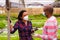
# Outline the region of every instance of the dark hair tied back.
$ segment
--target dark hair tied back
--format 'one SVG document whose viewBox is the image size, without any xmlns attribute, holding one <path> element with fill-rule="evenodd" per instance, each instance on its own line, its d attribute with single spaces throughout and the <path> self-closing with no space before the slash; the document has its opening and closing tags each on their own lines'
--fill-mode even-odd
<svg viewBox="0 0 60 40">
<path fill-rule="evenodd" d="M 21 18 L 24 12 L 26 12 L 26 10 L 22 10 L 19 12 L 18 19 L 19 20 L 23 20 Z"/>
</svg>

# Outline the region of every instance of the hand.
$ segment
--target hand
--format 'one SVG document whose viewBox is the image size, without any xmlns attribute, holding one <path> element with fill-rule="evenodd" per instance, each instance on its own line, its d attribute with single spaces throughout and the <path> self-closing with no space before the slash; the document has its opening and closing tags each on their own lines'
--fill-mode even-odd
<svg viewBox="0 0 60 40">
<path fill-rule="evenodd" d="M 34 36 L 40 38 L 40 34 L 34 34 Z"/>
<path fill-rule="evenodd" d="M 13 27 L 14 26 L 10 25 L 10 31 L 12 31 Z"/>
<path fill-rule="evenodd" d="M 36 31 L 39 29 L 36 27 L 35 30 Z"/>
<path fill-rule="evenodd" d="M 39 29 L 36 27 L 31 30 L 33 31 L 37 31 Z"/>
</svg>

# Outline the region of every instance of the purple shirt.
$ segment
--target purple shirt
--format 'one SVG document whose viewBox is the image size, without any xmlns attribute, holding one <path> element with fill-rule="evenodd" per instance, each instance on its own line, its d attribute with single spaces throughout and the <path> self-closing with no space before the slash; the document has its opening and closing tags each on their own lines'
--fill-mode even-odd
<svg viewBox="0 0 60 40">
<path fill-rule="evenodd" d="M 25 23 L 20 20 L 21 21 L 17 21 L 14 26 L 13 28 L 15 29 L 11 31 L 12 35 L 18 28 L 18 32 L 19 34 L 20 40 L 32 40 L 32 35 L 31 37 L 32 29 L 32 23 L 29 21 L 27 21 L 27 25 L 26 27 Z"/>
</svg>

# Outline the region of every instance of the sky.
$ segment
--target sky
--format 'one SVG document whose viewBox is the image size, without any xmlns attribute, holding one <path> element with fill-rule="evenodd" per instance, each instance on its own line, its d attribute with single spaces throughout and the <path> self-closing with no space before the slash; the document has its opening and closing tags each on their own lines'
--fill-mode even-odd
<svg viewBox="0 0 60 40">
<path fill-rule="evenodd" d="M 44 5 L 49 4 L 54 2 L 56 0 L 25 0 L 25 4 L 33 3 L 34 2 L 38 2 L 44 4 Z M 0 0 L 0 5 L 3 5 L 1 6 L 5 5 L 5 0 Z M 19 0 L 11 0 L 9 1 L 19 3 Z"/>
</svg>

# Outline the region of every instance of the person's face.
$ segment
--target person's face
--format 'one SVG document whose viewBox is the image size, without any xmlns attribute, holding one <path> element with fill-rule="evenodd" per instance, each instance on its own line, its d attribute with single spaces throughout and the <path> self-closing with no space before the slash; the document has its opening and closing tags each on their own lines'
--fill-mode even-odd
<svg viewBox="0 0 60 40">
<path fill-rule="evenodd" d="M 49 14 L 46 8 L 44 8 L 44 12 L 46 17 L 48 18 Z"/>
<path fill-rule="evenodd" d="M 28 12 L 24 12 L 22 16 L 22 18 L 23 20 L 28 19 Z"/>
</svg>

